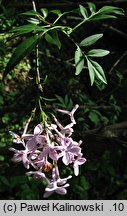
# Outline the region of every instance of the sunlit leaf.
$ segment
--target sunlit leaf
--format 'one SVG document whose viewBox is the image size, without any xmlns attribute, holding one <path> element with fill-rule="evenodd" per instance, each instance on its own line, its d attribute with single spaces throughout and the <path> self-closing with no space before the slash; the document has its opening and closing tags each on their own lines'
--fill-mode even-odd
<svg viewBox="0 0 127 216">
<path fill-rule="evenodd" d="M 39 13 L 33 10 L 29 11 L 19 14 L 21 15 L 32 16 L 36 16 L 41 15 Z"/>
<path fill-rule="evenodd" d="M 89 10 L 91 11 L 91 15 L 92 14 L 96 13 L 96 7 L 94 3 L 90 2 L 87 3 L 89 7 Z"/>
<path fill-rule="evenodd" d="M 96 77 L 106 84 L 107 84 L 107 83 L 104 71 L 100 64 L 97 63 L 97 62 L 90 59 L 90 61 L 93 66 L 93 67 Z"/>
<path fill-rule="evenodd" d="M 95 72 L 93 66 L 87 57 L 87 64 L 89 72 L 89 74 L 91 85 L 92 86 L 94 82 L 95 78 Z"/>
<path fill-rule="evenodd" d="M 103 35 L 104 34 L 96 34 L 92 35 L 86 38 L 80 42 L 80 46 L 89 46 L 93 44 L 99 40 Z"/>
<path fill-rule="evenodd" d="M 48 9 L 44 8 L 42 8 L 40 9 L 42 13 L 44 18 L 46 18 L 48 15 Z"/>
<path fill-rule="evenodd" d="M 110 14 L 116 13 L 114 14 L 124 15 L 124 10 L 122 8 L 111 6 L 106 6 L 102 7 L 98 12 L 101 13 L 105 14 L 103 13 L 108 14 L 109 14 L 112 13 Z"/>
<path fill-rule="evenodd" d="M 63 13 L 59 10 L 52 10 L 49 12 L 57 15 L 61 15 Z"/>
<path fill-rule="evenodd" d="M 94 14 L 96 15 L 92 15 L 94 16 L 89 19 L 90 20 L 94 21 L 97 20 L 102 20 L 109 19 L 113 19 L 117 18 L 117 17 L 113 15 L 101 14 Z"/>
<path fill-rule="evenodd" d="M 76 70 L 75 75 L 79 75 L 83 68 L 84 64 L 84 57 L 82 51 L 78 46 L 75 52 L 75 62 Z"/>
<path fill-rule="evenodd" d="M 34 18 L 27 19 L 28 22 L 33 24 L 37 25 L 41 22 L 37 19 L 35 18 Z"/>
<path fill-rule="evenodd" d="M 86 8 L 85 8 L 81 5 L 79 5 L 80 12 L 85 19 L 89 18 L 88 17 L 88 14 Z"/>
<path fill-rule="evenodd" d="M 100 49 L 94 49 L 90 50 L 87 54 L 87 56 L 94 57 L 103 57 L 109 54 L 109 51 L 108 50 Z"/>
</svg>

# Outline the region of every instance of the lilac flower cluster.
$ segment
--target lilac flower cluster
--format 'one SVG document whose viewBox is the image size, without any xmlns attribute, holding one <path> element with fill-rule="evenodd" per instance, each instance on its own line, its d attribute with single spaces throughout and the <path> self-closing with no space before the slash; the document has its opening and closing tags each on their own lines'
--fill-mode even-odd
<svg viewBox="0 0 127 216">
<path fill-rule="evenodd" d="M 66 187 L 70 186 L 66 181 L 73 176 L 69 176 L 66 178 L 61 179 L 59 173 L 58 164 L 61 160 L 67 166 L 71 164 L 73 165 L 75 175 L 78 176 L 79 172 L 79 166 L 85 163 L 86 159 L 82 155 L 80 146 L 82 142 L 81 141 L 77 142 L 72 139 L 73 127 L 76 122 L 74 118 L 74 114 L 78 107 L 78 105 L 74 105 L 76 106 L 70 111 L 62 110 L 58 109 L 57 111 L 67 114 L 70 118 L 71 122 L 64 127 L 60 123 L 55 116 L 53 116 L 55 124 L 52 124 L 46 121 L 43 126 L 39 123 L 34 129 L 34 134 L 26 134 L 26 127 L 24 131 L 21 137 L 20 137 L 12 132 L 14 138 L 13 142 L 22 144 L 24 150 L 19 150 L 12 148 L 9 149 L 14 152 L 13 161 L 16 162 L 22 162 L 26 169 L 32 168 L 33 171 L 27 172 L 27 175 L 33 175 L 34 178 L 40 178 L 44 180 L 47 184 L 44 195 L 45 198 L 49 197 L 53 192 L 61 194 L 66 194 L 67 192 Z M 49 173 L 52 173 L 51 178 L 49 174 Z"/>
</svg>

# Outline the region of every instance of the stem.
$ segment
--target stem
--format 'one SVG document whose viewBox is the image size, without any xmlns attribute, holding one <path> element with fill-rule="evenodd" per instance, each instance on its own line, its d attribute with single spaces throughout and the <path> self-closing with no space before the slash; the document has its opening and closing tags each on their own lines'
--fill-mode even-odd
<svg viewBox="0 0 127 216">
<path fill-rule="evenodd" d="M 43 110 L 42 107 L 40 97 L 39 100 L 38 100 L 40 112 L 41 112 L 42 121 L 44 124 L 47 119 L 47 116 Z"/>
<path fill-rule="evenodd" d="M 95 12 L 97 13 L 92 14 L 86 19 L 84 19 L 77 25 L 72 29 L 72 33 L 74 31 L 86 22 L 87 22 L 96 15 L 97 15 L 99 11 Z"/>
<path fill-rule="evenodd" d="M 40 74 L 39 65 L 39 49 L 37 44 L 36 49 L 36 73 L 37 71 L 36 77 L 36 81 L 38 88 L 41 92 L 43 92 L 43 88 L 40 82 L 41 82 Z"/>
<path fill-rule="evenodd" d="M 32 113 L 28 120 L 27 121 L 26 125 L 23 132 L 23 135 L 25 135 L 27 131 L 29 124 L 34 114 L 35 114 L 36 109 L 35 107 L 32 111 Z"/>
<path fill-rule="evenodd" d="M 41 81 L 39 67 L 39 48 L 37 44 L 36 49 L 36 74 L 37 72 L 36 77 L 36 83 L 38 87 L 38 88 L 42 93 L 43 89 L 42 86 L 40 82 Z M 36 13 L 37 12 L 35 3 L 36 2 L 32 1 L 33 9 Z"/>
<path fill-rule="evenodd" d="M 53 25 L 57 23 L 58 21 L 62 16 L 61 14 L 59 17 L 58 15 L 58 17 L 53 23 Z"/>
<path fill-rule="evenodd" d="M 40 92 L 43 92 L 43 88 L 41 84 L 40 72 L 39 67 L 40 69 L 39 64 L 39 47 L 37 44 L 36 49 L 36 83 L 39 91 L 38 92 L 38 98 L 37 99 L 39 107 L 41 113 L 42 121 L 45 122 L 46 115 L 44 111 L 43 112 L 42 107 L 40 99 Z M 34 11 L 36 12 L 37 10 L 36 11 L 36 6 L 34 1 L 32 1 Z"/>
<path fill-rule="evenodd" d="M 33 9 L 36 13 L 37 12 L 36 8 L 35 1 L 32 1 Z"/>
<path fill-rule="evenodd" d="M 87 22 L 88 19 L 84 20 L 77 25 L 72 29 L 72 33 L 74 31 L 79 27 L 86 22 Z"/>
</svg>

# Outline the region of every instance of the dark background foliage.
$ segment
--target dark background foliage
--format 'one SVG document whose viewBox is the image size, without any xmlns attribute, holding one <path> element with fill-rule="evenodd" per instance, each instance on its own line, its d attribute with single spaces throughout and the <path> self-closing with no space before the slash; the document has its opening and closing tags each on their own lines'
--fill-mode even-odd
<svg viewBox="0 0 127 216">
<path fill-rule="evenodd" d="M 109 50 L 110 54 L 99 61 L 104 69 L 108 83 L 107 86 L 97 81 L 91 88 L 87 70 L 85 68 L 79 76 L 74 76 L 75 68 L 71 59 L 74 55 L 74 48 L 71 42 L 61 34 L 60 37 L 62 44 L 61 51 L 56 47 L 43 42 L 39 48 L 40 54 L 40 68 L 42 80 L 47 76 L 47 80 L 44 87 L 44 97 L 55 99 L 54 101 L 45 101 L 46 112 L 50 113 L 57 107 L 71 109 L 77 103 L 81 106 L 76 114 L 77 125 L 75 127 L 74 137 L 77 141 L 83 139 L 82 147 L 84 156 L 87 158 L 87 163 L 81 166 L 79 177 L 74 176 L 70 182 L 70 187 L 66 196 L 53 195 L 50 199 L 127 199 L 127 171 L 126 167 L 127 161 L 127 113 L 126 115 L 127 103 L 126 95 L 127 89 L 127 22 L 126 14 L 127 2 L 123 0 L 114 0 L 113 3 L 109 0 L 101 1 L 95 1 L 97 8 L 107 5 L 122 7 L 125 11 L 125 15 L 114 20 L 92 22 L 87 24 L 84 29 L 83 26 L 74 33 L 74 37 L 79 41 L 92 34 L 103 33 L 104 37 L 97 43 L 97 46 Z M 20 64 L 14 68 L 4 81 L 2 81 L 2 73 L 12 53 L 12 49 L 15 48 L 22 38 L 7 42 L 6 45 L 2 42 L 6 39 L 6 33 L 15 26 L 25 24 L 26 21 L 21 18 L 19 14 L 32 8 L 31 1 L 23 1 L 19 3 L 17 0 L 7 1 L 8 0 L 1 1 L 0 12 L 0 108 L 0 199 L 43 199 L 44 186 L 41 181 L 33 180 L 25 176 L 26 169 L 20 164 L 15 164 L 11 161 L 12 153 L 8 150 L 10 146 L 14 146 L 9 133 L 10 129 L 21 135 L 25 123 L 29 117 L 32 109 L 34 108 L 37 91 L 33 80 L 35 68 L 34 53 L 22 60 Z M 63 0 L 59 1 L 55 0 L 45 1 L 35 1 L 38 9 L 44 7 L 48 9 L 59 9 L 64 11 L 79 7 L 79 3 L 87 7 L 86 1 Z M 77 21 L 77 17 L 72 17 L 69 15 L 61 21 L 64 23 L 71 23 L 73 26 Z M 64 170 L 61 164 L 62 175 L 66 175 L 73 172 L 71 167 Z M 36 122 L 40 119 L 35 119 Z"/>
</svg>

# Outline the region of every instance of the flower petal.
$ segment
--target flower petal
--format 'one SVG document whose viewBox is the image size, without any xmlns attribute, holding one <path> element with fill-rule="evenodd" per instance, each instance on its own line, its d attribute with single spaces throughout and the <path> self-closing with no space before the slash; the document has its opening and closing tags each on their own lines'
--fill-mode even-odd
<svg viewBox="0 0 127 216">
<path fill-rule="evenodd" d="M 54 191 L 59 194 L 64 195 L 68 192 L 67 191 L 65 188 L 62 187 L 58 188 Z"/>
<path fill-rule="evenodd" d="M 74 164 L 73 168 L 74 166 L 74 172 L 75 176 L 78 176 L 79 174 L 79 168 L 78 164 Z"/>
<path fill-rule="evenodd" d="M 29 140 L 26 144 L 26 147 L 27 151 L 30 151 L 34 149 L 36 145 L 36 137 L 33 137 L 33 138 Z"/>
<path fill-rule="evenodd" d="M 43 129 L 41 125 L 39 123 L 34 129 L 34 135 L 37 135 L 42 133 L 43 131 Z"/>
</svg>

